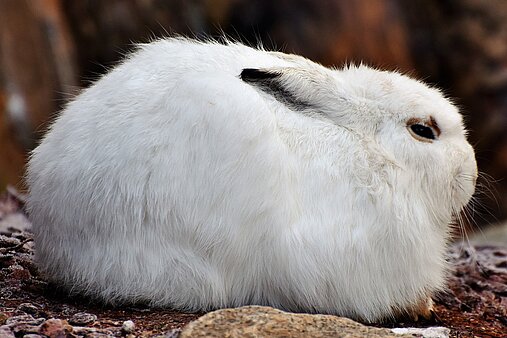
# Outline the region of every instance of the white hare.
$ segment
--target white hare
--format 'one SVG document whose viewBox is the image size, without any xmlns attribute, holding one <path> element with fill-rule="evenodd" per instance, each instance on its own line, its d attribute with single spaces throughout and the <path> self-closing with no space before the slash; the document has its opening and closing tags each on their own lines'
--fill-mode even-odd
<svg viewBox="0 0 507 338">
<path fill-rule="evenodd" d="M 432 293 L 444 287 L 446 245 L 453 216 L 465 206 L 473 194 L 477 172 L 474 151 L 467 141 L 460 113 L 440 92 L 405 76 L 361 66 L 338 70 L 326 68 L 298 56 L 253 49 L 237 43 L 203 43 L 179 38 L 163 40 L 140 46 L 137 51 L 73 100 L 54 123 L 29 160 L 27 179 L 29 190 L 28 208 L 35 234 L 37 263 L 48 279 L 76 292 L 113 304 L 140 302 L 192 312 L 251 304 L 269 305 L 286 310 L 339 314 L 366 321 L 387 319 L 401 313 L 426 313 Z"/>
</svg>

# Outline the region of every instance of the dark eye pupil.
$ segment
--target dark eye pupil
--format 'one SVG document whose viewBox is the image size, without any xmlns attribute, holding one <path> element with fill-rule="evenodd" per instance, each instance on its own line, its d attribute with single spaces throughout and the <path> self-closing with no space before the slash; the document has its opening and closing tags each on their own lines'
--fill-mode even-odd
<svg viewBox="0 0 507 338">
<path fill-rule="evenodd" d="M 410 126 L 411 130 L 416 134 L 421 137 L 433 140 L 435 139 L 435 136 L 432 129 L 429 127 L 419 124 L 415 124 Z"/>
</svg>

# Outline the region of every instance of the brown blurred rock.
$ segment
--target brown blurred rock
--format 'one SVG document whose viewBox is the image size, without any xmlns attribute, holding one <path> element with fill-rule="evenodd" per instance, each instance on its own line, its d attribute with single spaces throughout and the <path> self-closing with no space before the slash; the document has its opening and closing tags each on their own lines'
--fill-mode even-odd
<svg viewBox="0 0 507 338">
<path fill-rule="evenodd" d="M 421 74 L 428 77 L 428 81 L 439 84 L 461 106 L 470 134 L 471 142 L 475 148 L 480 171 L 484 173 L 478 180 L 477 201 L 472 215 L 477 223 L 494 223 L 507 217 L 507 148 L 507 2 L 502 0 L 468 0 L 458 1 L 418 0 L 409 2 L 400 0 L 399 2 L 406 16 L 410 35 L 410 46 L 415 64 Z"/>
<path fill-rule="evenodd" d="M 385 68 L 410 71 L 414 68 L 407 38 L 408 34 L 403 14 L 396 0 L 341 1 L 337 0 L 317 2 L 310 0 L 299 0 L 295 1 L 283 0 L 281 1 L 236 1 L 232 3 L 231 16 L 225 23 L 231 24 L 224 29 L 229 35 L 242 37 L 251 42 L 261 39 L 268 48 L 277 47 L 286 51 L 304 55 L 316 61 L 329 65 L 341 66 L 344 62 L 364 62 Z"/>
<path fill-rule="evenodd" d="M 182 34 L 199 36 L 208 31 L 212 24 L 208 15 L 206 4 L 211 1 L 190 0 L 174 0 L 170 1 L 158 0 L 112 0 L 108 1 L 94 0 L 88 1 L 63 1 L 62 5 L 70 25 L 70 31 L 76 43 L 77 51 L 77 59 L 81 73 L 82 86 L 85 86 L 120 60 L 123 56 L 134 48 L 135 43 L 146 43 L 153 39 L 174 34 Z"/>
<path fill-rule="evenodd" d="M 49 119 L 59 108 L 65 93 L 69 92 L 75 84 L 77 76 L 74 61 L 72 38 L 68 34 L 65 21 L 61 11 L 59 0 L 2 0 L 0 4 L 0 83 L 0 142 L 2 149 L 0 163 L 0 187 L 4 187 L 7 183 L 20 184 L 25 160 L 25 153 L 34 146 L 38 137 L 40 137 Z"/>
<path fill-rule="evenodd" d="M 363 336 L 374 337 L 393 337 L 397 338 L 412 337 L 412 335 L 402 335 L 394 334 L 391 330 L 366 326 L 346 318 L 327 315 L 293 314 L 267 307 L 255 306 L 246 306 L 234 309 L 225 309 L 211 312 L 188 324 L 181 332 L 180 338 L 214 337 L 281 337 L 313 337 L 317 338 L 359 337 Z"/>
</svg>

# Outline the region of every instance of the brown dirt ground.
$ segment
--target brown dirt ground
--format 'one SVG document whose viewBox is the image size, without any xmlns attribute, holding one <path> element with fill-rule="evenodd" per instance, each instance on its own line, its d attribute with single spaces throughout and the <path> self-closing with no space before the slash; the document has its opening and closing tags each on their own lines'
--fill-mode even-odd
<svg viewBox="0 0 507 338">
<path fill-rule="evenodd" d="M 4 229 L 0 237 L 0 326 L 14 316 L 29 314 L 36 318 L 56 318 L 68 320 L 73 324 L 72 319 L 75 314 L 83 312 L 97 316 L 94 322 L 78 325 L 95 329 L 88 331 L 87 337 L 111 335 L 118 336 L 127 335 L 121 329 L 123 322 L 131 319 L 135 324 L 134 334 L 138 336 L 152 336 L 165 334 L 182 327 L 202 314 L 183 313 L 164 309 L 152 309 L 140 307 L 126 307 L 116 308 L 99 305 L 78 297 L 69 297 L 56 286 L 50 285 L 41 279 L 33 262 L 33 242 L 31 232 L 10 228 Z M 477 247 L 465 246 L 451 248 L 449 259 L 454 269 L 449 279 L 449 291 L 436 296 L 434 319 L 416 322 L 408 321 L 378 326 L 399 327 L 408 327 L 445 326 L 451 329 L 451 337 L 507 337 L 507 248 L 488 246 Z M 0 194 L 0 221 L 8 215 L 22 212 L 23 201 L 21 197 L 11 192 Z M 16 332 L 16 337 L 21 337 L 24 332 L 22 328 Z M 72 336 L 76 336 L 77 325 Z"/>
</svg>

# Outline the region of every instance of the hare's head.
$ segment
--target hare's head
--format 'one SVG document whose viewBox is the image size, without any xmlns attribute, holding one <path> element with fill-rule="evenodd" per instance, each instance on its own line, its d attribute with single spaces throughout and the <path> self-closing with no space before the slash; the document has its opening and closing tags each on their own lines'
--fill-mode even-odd
<svg viewBox="0 0 507 338">
<path fill-rule="evenodd" d="M 467 204 L 474 192 L 477 170 L 473 149 L 467 140 L 462 118 L 456 107 L 437 90 L 409 77 L 393 72 L 379 71 L 363 66 L 334 70 L 297 60 L 295 67 L 269 69 L 244 69 L 240 78 L 273 96 L 293 111 L 330 121 L 338 127 L 346 128 L 361 142 L 361 151 L 367 154 L 370 180 L 382 173 L 384 179 L 372 181 L 382 181 L 398 194 L 405 196 L 408 204 L 421 203 L 441 220 L 448 220 L 451 213 L 457 213 Z"/>
</svg>

